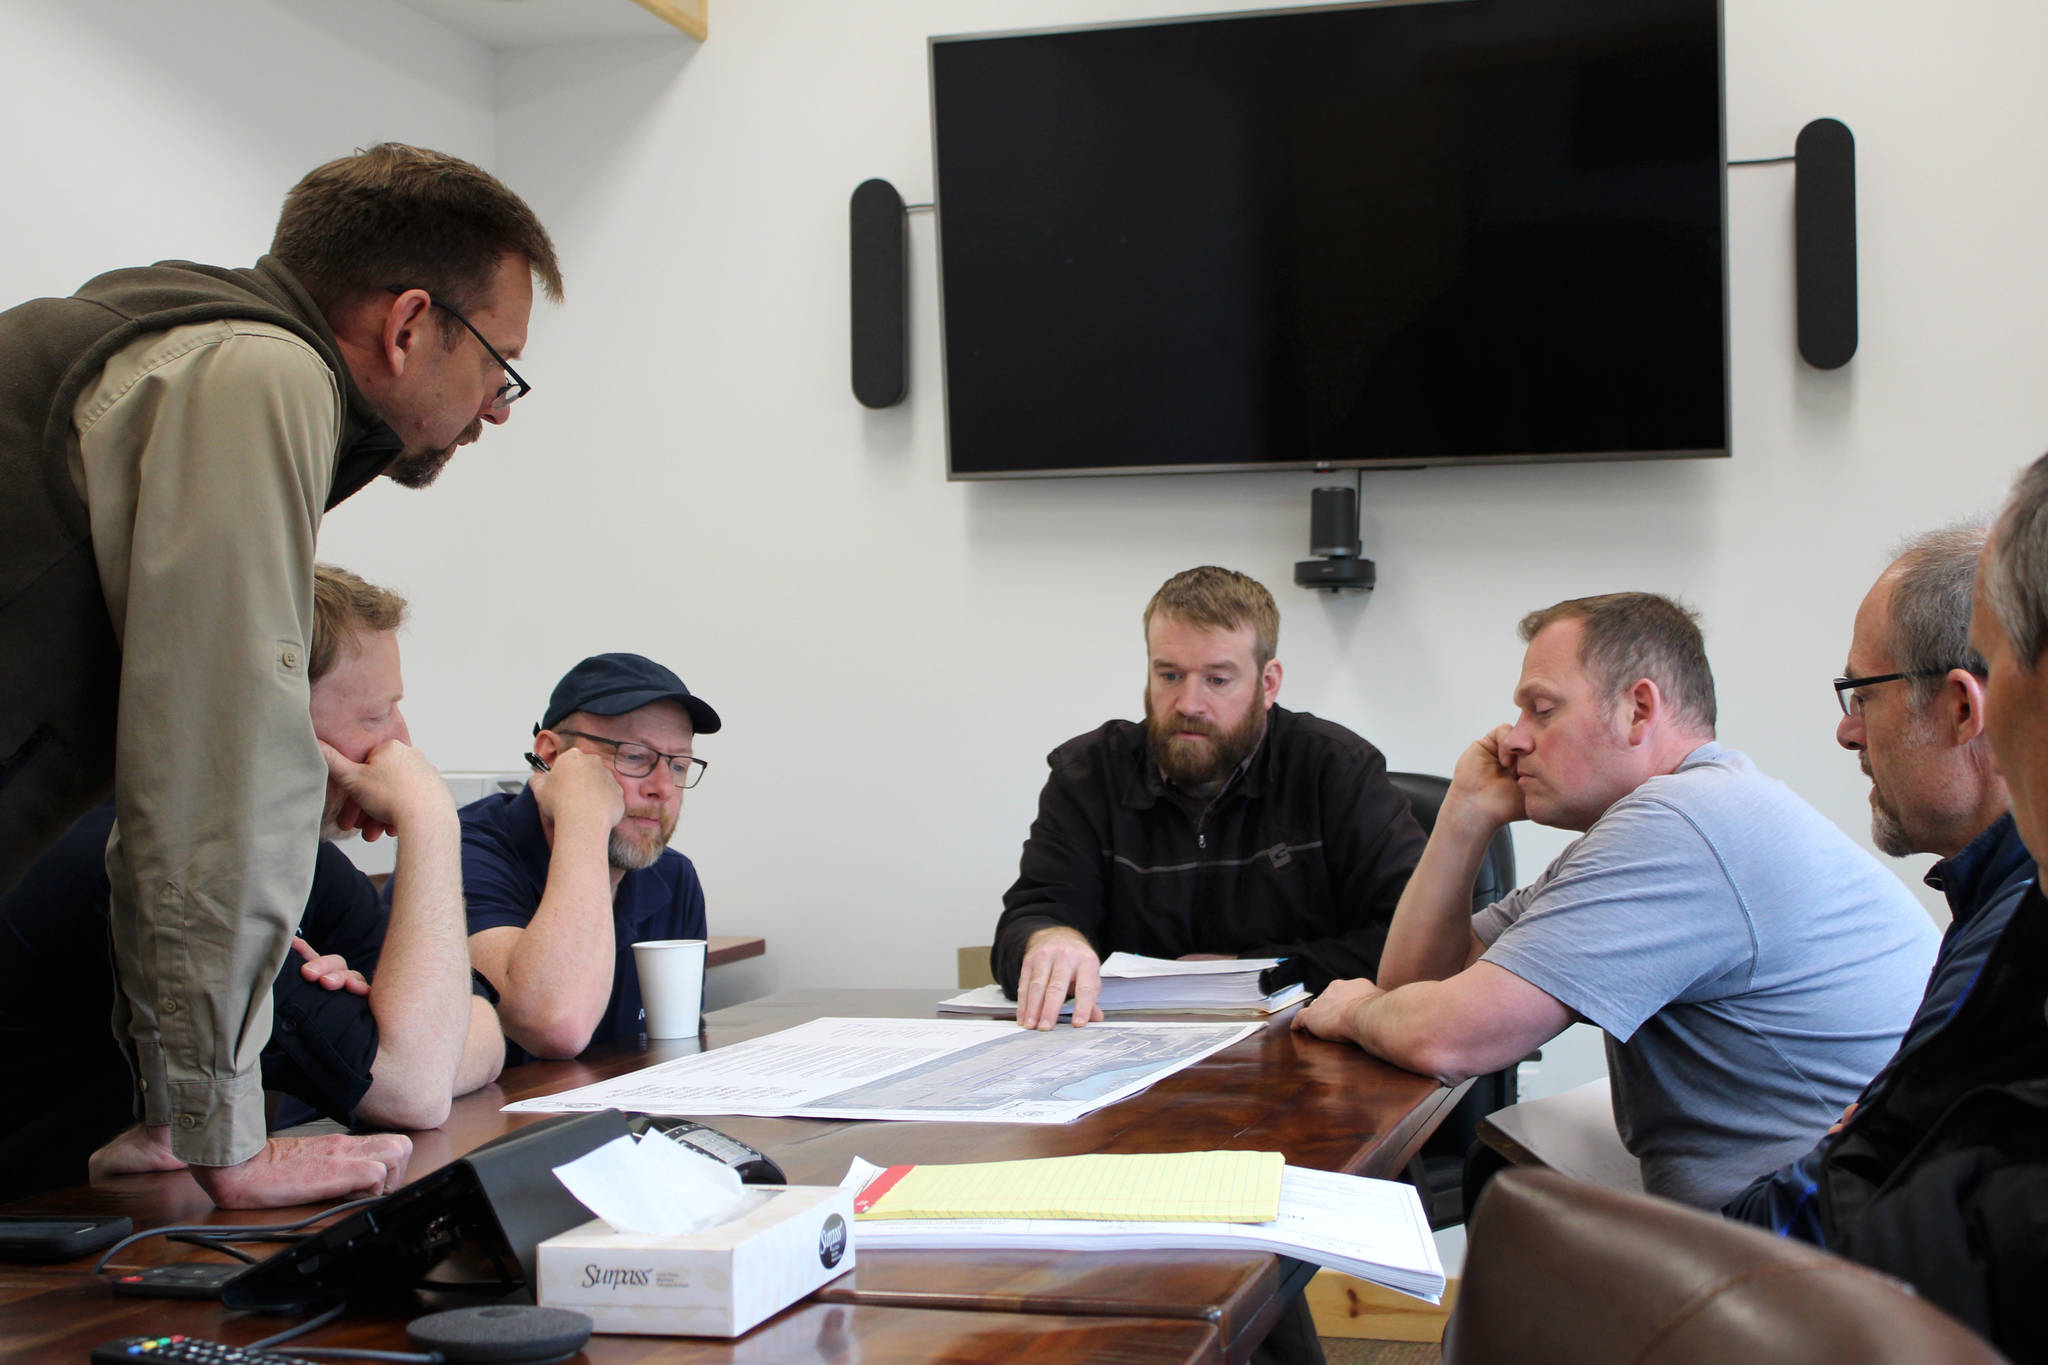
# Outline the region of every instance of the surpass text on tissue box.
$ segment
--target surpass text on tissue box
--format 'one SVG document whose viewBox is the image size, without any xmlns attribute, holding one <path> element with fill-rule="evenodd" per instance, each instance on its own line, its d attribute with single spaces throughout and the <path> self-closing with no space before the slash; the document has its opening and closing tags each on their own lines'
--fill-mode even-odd
<svg viewBox="0 0 2048 1365">
<path fill-rule="evenodd" d="M 728 1221 L 693 1234 L 668 1236 L 620 1233 L 598 1219 L 539 1243 L 538 1303 L 588 1313 L 601 1333 L 735 1337 L 854 1266 L 851 1193 L 833 1186 L 751 1187 L 749 1201 Z"/>
</svg>

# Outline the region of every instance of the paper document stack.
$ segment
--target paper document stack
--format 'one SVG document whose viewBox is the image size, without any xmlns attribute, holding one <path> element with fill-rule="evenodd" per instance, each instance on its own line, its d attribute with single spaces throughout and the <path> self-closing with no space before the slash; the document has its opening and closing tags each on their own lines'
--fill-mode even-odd
<svg viewBox="0 0 2048 1365">
<path fill-rule="evenodd" d="M 1261 1223 L 1012 1218 L 855 1219 L 855 1241 L 862 1253 L 900 1249 L 1042 1249 L 1083 1251 L 1211 1249 L 1265 1251 L 1310 1262 L 1435 1303 L 1440 1302 L 1446 1279 L 1415 1188 L 1406 1184 L 1289 1166 L 1284 1167 L 1277 1219 Z M 882 1168 L 856 1160 L 843 1184 L 859 1192 L 882 1173 Z"/>
<path fill-rule="evenodd" d="M 1105 1014 L 1140 1012 L 1199 1012 L 1263 1014 L 1280 1010 L 1306 997 L 1308 991 L 1298 983 L 1269 992 L 1261 986 L 1261 976 L 1284 959 L 1270 958 L 1184 961 L 1117 952 L 1101 963 L 1101 988 L 1098 1004 Z M 947 999 L 938 1006 L 942 1012 L 1004 1017 L 1015 1013 L 1016 1003 L 1005 998 L 1000 986 L 988 986 Z M 1069 1000 L 1062 1015 L 1072 1012 Z"/>
</svg>

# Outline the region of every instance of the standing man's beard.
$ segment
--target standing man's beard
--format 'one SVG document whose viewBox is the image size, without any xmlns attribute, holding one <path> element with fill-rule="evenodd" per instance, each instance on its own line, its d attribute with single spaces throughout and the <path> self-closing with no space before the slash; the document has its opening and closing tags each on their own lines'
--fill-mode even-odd
<svg viewBox="0 0 2048 1365">
<path fill-rule="evenodd" d="M 475 441 L 481 433 L 482 422 L 481 418 L 473 420 L 455 442 L 442 449 L 401 453 L 385 469 L 385 475 L 403 487 L 416 490 L 430 486 L 437 478 L 457 448 Z"/>
<path fill-rule="evenodd" d="M 1144 698 L 1150 754 L 1166 779 L 1179 788 L 1195 790 L 1220 785 L 1255 748 L 1264 734 L 1268 709 L 1255 700 L 1245 719 L 1234 729 L 1226 733 L 1210 722 L 1172 715 L 1162 717 L 1154 712 L 1149 691 Z M 1207 741 L 1176 737 L 1176 733 L 1185 729 L 1208 737 Z"/>
</svg>

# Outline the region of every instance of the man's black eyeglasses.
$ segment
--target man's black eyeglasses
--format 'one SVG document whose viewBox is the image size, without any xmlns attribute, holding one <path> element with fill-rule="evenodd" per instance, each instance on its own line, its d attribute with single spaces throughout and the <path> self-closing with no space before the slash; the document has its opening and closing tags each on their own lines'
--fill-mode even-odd
<svg viewBox="0 0 2048 1365">
<path fill-rule="evenodd" d="M 661 753 L 636 743 L 615 740 L 585 732 L 557 728 L 554 734 L 586 739 L 612 749 L 611 764 L 620 775 L 628 777 L 645 777 L 653 772 L 658 761 L 667 760 L 675 786 L 687 790 L 697 785 L 708 767 L 707 761 L 693 756 Z"/>
<path fill-rule="evenodd" d="M 1833 684 L 1839 705 L 1845 715 L 1857 715 L 1860 703 L 1852 701 L 1852 692 L 1857 689 L 1910 678 L 1933 677 L 1945 676 L 1952 669 L 1946 668 L 1936 668 L 1851 678 L 1839 677 L 1834 680 Z"/>
<path fill-rule="evenodd" d="M 498 390 L 491 405 L 494 410 L 502 410 L 531 392 L 532 388 L 484 336 L 458 310 L 430 296 L 430 304 L 448 314 L 474 337 L 506 377 L 506 381 Z M 386 288 L 395 295 L 407 292 L 404 287 L 394 285 Z"/>
</svg>

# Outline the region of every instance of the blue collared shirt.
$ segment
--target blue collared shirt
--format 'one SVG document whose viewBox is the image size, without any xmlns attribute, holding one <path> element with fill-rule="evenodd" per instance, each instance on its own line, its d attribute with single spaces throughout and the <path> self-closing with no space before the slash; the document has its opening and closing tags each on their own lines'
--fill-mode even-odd
<svg viewBox="0 0 2048 1365">
<path fill-rule="evenodd" d="M 501 926 L 524 928 L 531 921 L 545 889 L 552 853 L 530 788 L 516 794 L 487 796 L 462 808 L 462 871 L 469 934 Z M 631 944 L 649 939 L 704 939 L 708 927 L 702 889 L 690 859 L 673 849 L 665 849 L 652 867 L 624 873 L 613 898 L 613 919 L 616 950 L 611 997 L 590 1041 L 594 1043 L 616 1038 L 634 1040 L 644 1032 L 644 1011 Z M 507 1040 L 507 1065 L 530 1059 L 530 1055 Z"/>
</svg>

